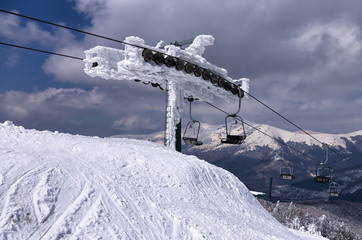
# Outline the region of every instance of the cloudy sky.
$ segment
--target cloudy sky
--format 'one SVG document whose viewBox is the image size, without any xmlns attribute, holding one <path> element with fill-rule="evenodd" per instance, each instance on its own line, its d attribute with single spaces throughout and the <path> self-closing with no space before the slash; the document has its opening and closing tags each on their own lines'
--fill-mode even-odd
<svg viewBox="0 0 362 240">
<path fill-rule="evenodd" d="M 362 34 L 362 1 L 316 0 L 295 1 L 291 0 L 203 0 L 195 1 L 151 0 L 41 0 L 33 1 L 1 0 L 0 8 L 33 17 L 121 40 L 129 36 L 142 37 L 148 45 L 155 45 L 160 40 L 168 42 L 187 40 L 201 34 L 209 34 L 215 37 L 214 45 L 206 49 L 204 57 L 210 62 L 228 70 L 229 76 L 235 79 L 244 77 L 250 79 L 250 93 L 304 129 L 330 133 L 348 133 L 362 129 Z M 84 73 L 82 61 L 23 50 L 0 45 L 1 62 L 0 109 L 0 122 L 10 120 L 27 128 L 54 130 L 79 134 L 105 136 L 130 133 L 139 134 L 164 130 L 165 91 L 135 82 L 107 80 L 90 77 Z M 83 58 L 83 51 L 98 45 L 120 48 L 125 47 L 120 44 L 73 32 L 0 12 L 0 41 L 39 49 L 67 54 Z M 271 125 L 293 131 L 297 130 L 253 99 L 243 100 L 242 117 L 247 120 Z M 203 103 L 195 103 L 193 116 L 203 122 L 211 124 L 222 124 L 225 116 L 220 112 Z M 232 112 L 238 107 L 217 99 L 214 104 Z M 187 122 L 187 107 L 182 121 Z"/>
</svg>

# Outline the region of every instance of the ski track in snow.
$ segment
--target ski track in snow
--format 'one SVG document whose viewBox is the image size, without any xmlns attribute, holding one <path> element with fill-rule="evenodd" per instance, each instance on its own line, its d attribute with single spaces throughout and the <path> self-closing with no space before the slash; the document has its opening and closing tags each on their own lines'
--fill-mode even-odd
<svg viewBox="0 0 362 240">
<path fill-rule="evenodd" d="M 57 169 L 51 169 L 46 172 L 38 184 L 35 188 L 33 195 L 33 199 L 35 212 L 38 222 L 41 223 L 45 222 L 54 209 L 57 198 L 59 191 L 56 180 L 56 174 L 53 173 L 57 171 Z"/>
<path fill-rule="evenodd" d="M 156 144 L 134 140 L 116 139 L 103 139 L 29 130 L 11 125 L 0 124 L 0 145 L 7 146 L 9 150 L 0 151 L 1 168 L 0 187 L 0 239 L 150 239 L 295 239 L 322 239 L 308 235 L 298 236 L 281 225 L 266 212 L 238 179 L 226 171 L 211 165 L 195 157 L 183 155 Z"/>
</svg>

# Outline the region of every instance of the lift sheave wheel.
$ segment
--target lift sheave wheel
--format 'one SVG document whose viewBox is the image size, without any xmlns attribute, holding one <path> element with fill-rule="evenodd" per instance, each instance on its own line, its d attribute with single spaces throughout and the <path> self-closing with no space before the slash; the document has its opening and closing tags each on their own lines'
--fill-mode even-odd
<svg viewBox="0 0 362 240">
<path fill-rule="evenodd" d="M 220 88 L 224 88 L 226 83 L 226 80 L 224 78 L 220 77 L 218 80 L 218 85 Z"/>
<path fill-rule="evenodd" d="M 193 73 L 195 69 L 195 65 L 190 63 L 186 63 L 185 68 L 185 72 L 191 74 L 189 73 Z"/>
<path fill-rule="evenodd" d="M 232 92 L 233 88 L 233 84 L 230 82 L 229 81 L 225 81 L 224 89 L 227 91 Z"/>
<path fill-rule="evenodd" d="M 142 53 L 142 55 L 145 61 L 148 62 L 152 61 L 153 59 L 154 54 L 153 53 L 150 49 L 144 49 Z"/>
<path fill-rule="evenodd" d="M 175 58 L 171 56 L 167 56 L 164 61 L 164 63 L 167 65 L 165 66 L 172 67 L 176 66 L 176 60 Z"/>
<path fill-rule="evenodd" d="M 161 53 L 157 52 L 156 54 L 155 52 L 154 59 L 155 63 L 159 65 L 163 64 L 164 62 L 164 55 Z"/>
<path fill-rule="evenodd" d="M 176 62 L 176 69 L 180 71 L 184 69 L 184 61 L 181 59 L 177 59 Z"/>
<path fill-rule="evenodd" d="M 209 81 L 212 74 L 210 70 L 205 69 L 202 74 L 203 79 L 207 81 L 208 79 Z"/>
<path fill-rule="evenodd" d="M 212 84 L 217 85 L 218 83 L 219 76 L 215 74 L 213 74 L 210 76 L 210 80 Z"/>
<path fill-rule="evenodd" d="M 196 77 L 200 77 L 202 74 L 203 73 L 203 69 L 201 67 L 197 66 L 195 66 L 194 74 Z"/>
<path fill-rule="evenodd" d="M 237 95 L 241 92 L 239 90 L 240 85 L 232 84 L 232 88 L 231 91 L 233 95 Z"/>
</svg>

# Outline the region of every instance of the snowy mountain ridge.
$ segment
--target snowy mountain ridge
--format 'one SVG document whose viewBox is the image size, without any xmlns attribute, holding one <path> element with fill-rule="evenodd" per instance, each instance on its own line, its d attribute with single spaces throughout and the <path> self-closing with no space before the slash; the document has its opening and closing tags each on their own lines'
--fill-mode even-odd
<svg viewBox="0 0 362 240">
<path fill-rule="evenodd" d="M 324 162 L 326 158 L 326 151 L 320 143 L 304 133 L 288 131 L 263 124 L 250 123 L 246 121 L 245 129 L 247 137 L 241 145 L 223 144 L 219 141 L 226 135 L 224 126 L 201 124 L 200 139 L 204 144 L 200 146 L 183 145 L 182 153 L 196 156 L 225 169 L 232 173 L 251 189 L 266 192 L 270 176 L 274 178 L 273 196 L 286 200 L 295 201 L 328 199 L 329 195 L 327 191 L 328 186 L 315 184 L 313 178 L 317 162 Z M 361 167 L 362 147 L 362 130 L 345 134 L 332 134 L 309 132 L 313 136 L 320 141 L 327 144 L 339 154 L 329 151 L 328 164 L 333 170 L 333 179 L 339 183 L 343 200 L 361 201 L 362 189 L 362 172 Z M 280 160 L 283 147 L 284 159 L 292 163 L 294 167 L 294 173 L 296 177 L 293 181 L 287 182 L 280 180 L 280 170 L 284 162 Z M 156 134 L 150 135 L 146 138 L 142 136 L 127 136 L 133 138 L 144 139 L 157 142 L 162 144 L 162 131 Z M 242 134 L 242 127 L 235 128 L 234 134 Z M 281 142 L 285 142 L 293 148 L 282 146 Z M 269 137 L 256 130 L 257 129 L 269 135 Z"/>
<path fill-rule="evenodd" d="M 328 194 L 325 186 L 316 186 L 313 181 L 315 174 L 316 164 L 319 162 L 324 162 L 326 158 L 326 151 L 321 144 L 306 134 L 298 132 L 292 132 L 263 124 L 247 123 L 254 127 L 245 126 L 247 136 L 244 142 L 239 145 L 221 144 L 220 139 L 226 135 L 224 126 L 206 126 L 206 130 L 202 129 L 200 135 L 204 145 L 191 147 L 187 146 L 184 149 L 184 153 L 193 155 L 206 160 L 231 172 L 252 189 L 266 191 L 269 177 L 274 177 L 274 185 L 276 186 L 273 191 L 274 196 L 287 200 L 328 199 Z M 351 133 L 343 134 L 309 133 L 314 137 L 320 141 L 327 144 L 339 154 L 329 151 L 328 164 L 333 170 L 333 177 L 340 185 L 341 191 L 345 200 L 350 200 L 359 201 L 362 191 L 362 172 L 361 167 L 362 147 L 362 131 L 356 131 Z M 284 159 L 292 163 L 294 167 L 294 173 L 296 177 L 293 181 L 289 182 L 281 181 L 279 174 L 284 162 L 281 160 L 282 148 L 284 152 Z M 235 128 L 234 134 L 242 134 L 242 127 Z M 284 146 L 279 142 L 283 142 L 293 147 L 292 149 Z M 270 136 L 267 136 L 255 129 L 258 129 Z"/>
<path fill-rule="evenodd" d="M 285 130 L 272 126 L 264 124 L 246 122 L 254 128 L 245 125 L 245 129 L 247 136 L 244 143 L 240 145 L 240 153 L 242 152 L 255 150 L 256 146 L 267 146 L 274 150 L 277 150 L 281 148 L 281 144 L 261 132 L 266 133 L 274 138 L 282 140 L 285 142 L 303 143 L 309 146 L 321 146 L 321 144 L 306 134 L 300 131 L 293 132 Z M 218 149 L 230 147 L 232 145 L 225 144 L 221 144 L 220 139 L 226 136 L 224 125 L 213 125 L 202 123 L 201 125 L 199 137 L 204 144 L 196 147 L 201 150 Z M 346 148 L 346 140 L 354 142 L 353 137 L 362 135 L 362 130 L 361 130 L 350 133 L 342 134 L 332 134 L 309 131 L 305 131 L 307 132 L 320 141 L 334 147 L 339 147 Z M 118 135 L 112 137 L 126 137 L 136 139 L 141 139 L 156 142 L 162 144 L 163 133 L 161 132 L 145 135 Z M 233 134 L 237 135 L 243 133 L 241 125 L 233 130 Z"/>
<path fill-rule="evenodd" d="M 262 124 L 251 123 L 252 128 L 246 125 L 245 126 L 247 137 L 244 143 L 241 147 L 239 151 L 244 152 L 254 150 L 256 146 L 267 146 L 274 150 L 281 149 L 281 144 L 263 133 L 262 132 L 266 133 L 274 138 L 279 139 L 285 142 L 303 143 L 309 146 L 318 145 L 316 146 L 321 146 L 321 144 L 306 134 L 300 131 L 292 132 L 268 125 Z M 216 148 L 230 147 L 230 145 L 221 144 L 219 139 L 226 136 L 225 127 L 222 125 L 218 126 L 203 124 L 200 133 L 200 140 L 207 144 L 203 146 L 198 146 L 200 149 L 209 147 Z M 314 137 L 320 141 L 331 146 L 346 148 L 346 139 L 353 142 L 352 137 L 362 135 L 362 130 L 345 134 L 337 134 L 317 133 L 315 132 L 309 133 Z M 233 130 L 233 134 L 242 134 L 242 127 L 240 126 Z"/>
<path fill-rule="evenodd" d="M 16 126 L 10 122 L 4 122 L 0 127 L 0 239 L 88 239 L 92 238 L 119 239 L 324 239 L 321 237 L 299 232 L 284 227 L 279 223 L 260 205 L 243 184 L 236 177 L 224 170 L 191 156 L 181 154 L 154 143 L 128 139 L 106 139 L 95 137 L 77 136 L 55 132 L 29 130 Z"/>
</svg>

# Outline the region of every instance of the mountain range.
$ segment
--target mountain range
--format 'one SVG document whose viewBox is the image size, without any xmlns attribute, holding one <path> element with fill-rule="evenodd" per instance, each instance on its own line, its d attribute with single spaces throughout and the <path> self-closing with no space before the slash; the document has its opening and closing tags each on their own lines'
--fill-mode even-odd
<svg viewBox="0 0 362 240">
<path fill-rule="evenodd" d="M 269 187 L 269 178 L 273 177 L 272 199 L 284 201 L 302 201 L 336 199 L 362 202 L 362 130 L 346 134 L 330 134 L 307 131 L 311 136 L 299 131 L 295 132 L 288 131 L 264 124 L 250 123 L 245 125 L 246 139 L 240 144 L 222 144 L 220 139 L 226 137 L 225 126 L 201 124 L 199 139 L 204 143 L 200 146 L 182 145 L 183 154 L 193 155 L 225 169 L 232 173 L 237 177 L 251 190 L 267 192 Z M 324 163 L 331 168 L 332 179 L 339 187 L 340 197 L 331 197 L 329 193 L 329 184 L 317 183 L 313 180 L 319 163 Z M 121 137 L 136 138 L 161 143 L 163 142 L 163 132 L 139 136 L 129 135 Z M 280 171 L 287 163 L 293 166 L 294 180 L 285 180 L 280 177 Z M 237 126 L 232 130 L 232 134 L 238 135 L 243 133 L 242 126 Z M 328 152 L 320 142 L 327 144 L 330 148 Z"/>
</svg>

